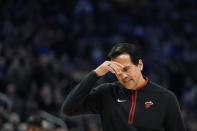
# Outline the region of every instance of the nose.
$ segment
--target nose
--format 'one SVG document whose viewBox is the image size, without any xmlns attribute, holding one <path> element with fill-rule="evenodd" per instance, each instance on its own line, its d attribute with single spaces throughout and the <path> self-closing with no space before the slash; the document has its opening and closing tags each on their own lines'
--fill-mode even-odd
<svg viewBox="0 0 197 131">
<path fill-rule="evenodd" d="M 129 77 L 128 76 L 126 73 L 122 73 L 122 79 L 125 80 Z"/>
</svg>

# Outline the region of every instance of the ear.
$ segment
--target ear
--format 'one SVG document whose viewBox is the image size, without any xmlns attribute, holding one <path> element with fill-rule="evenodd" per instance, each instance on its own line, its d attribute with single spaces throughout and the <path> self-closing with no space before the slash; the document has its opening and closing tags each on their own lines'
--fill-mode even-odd
<svg viewBox="0 0 197 131">
<path fill-rule="evenodd" d="M 142 72 L 143 69 L 143 63 L 141 59 L 140 59 L 138 65 L 138 66 Z"/>
</svg>

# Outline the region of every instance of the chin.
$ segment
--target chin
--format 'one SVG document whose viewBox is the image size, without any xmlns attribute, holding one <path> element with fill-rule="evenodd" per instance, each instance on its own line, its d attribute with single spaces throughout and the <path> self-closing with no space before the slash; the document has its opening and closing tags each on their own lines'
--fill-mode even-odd
<svg viewBox="0 0 197 131">
<path fill-rule="evenodd" d="M 128 87 L 124 86 L 128 89 L 133 89 L 133 87 Z"/>
<path fill-rule="evenodd" d="M 130 82 L 126 83 L 124 83 L 122 84 L 126 87 L 124 88 L 130 89 L 134 89 L 135 85 L 132 81 L 132 83 Z"/>
</svg>

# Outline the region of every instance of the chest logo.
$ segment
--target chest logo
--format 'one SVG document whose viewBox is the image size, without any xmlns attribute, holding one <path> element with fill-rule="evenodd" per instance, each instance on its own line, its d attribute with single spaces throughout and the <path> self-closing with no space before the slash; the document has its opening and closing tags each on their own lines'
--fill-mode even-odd
<svg viewBox="0 0 197 131">
<path fill-rule="evenodd" d="M 126 100 L 122 99 L 117 99 L 117 102 L 126 102 Z"/>
<path fill-rule="evenodd" d="M 149 102 L 145 102 L 145 107 L 146 109 L 150 108 L 153 104 L 153 102 L 151 101 L 147 101 Z"/>
</svg>

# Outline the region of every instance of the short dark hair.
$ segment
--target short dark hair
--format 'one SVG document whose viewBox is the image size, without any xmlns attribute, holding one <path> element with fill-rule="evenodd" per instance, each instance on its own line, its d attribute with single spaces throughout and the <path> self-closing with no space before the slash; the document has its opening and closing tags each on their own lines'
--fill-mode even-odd
<svg viewBox="0 0 197 131">
<path fill-rule="evenodd" d="M 124 53 L 126 53 L 130 55 L 131 61 L 134 63 L 132 64 L 138 65 L 140 58 L 141 60 L 140 52 L 139 48 L 134 44 L 128 43 L 118 43 L 120 44 L 116 44 L 111 50 L 108 54 L 108 58 L 111 59 L 111 58 L 115 58 Z"/>
</svg>

